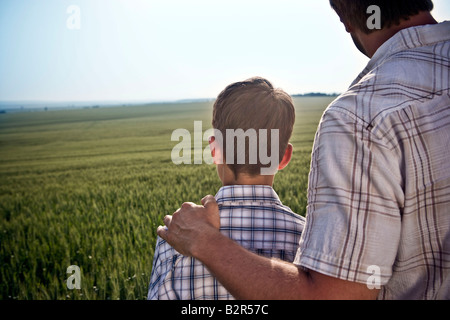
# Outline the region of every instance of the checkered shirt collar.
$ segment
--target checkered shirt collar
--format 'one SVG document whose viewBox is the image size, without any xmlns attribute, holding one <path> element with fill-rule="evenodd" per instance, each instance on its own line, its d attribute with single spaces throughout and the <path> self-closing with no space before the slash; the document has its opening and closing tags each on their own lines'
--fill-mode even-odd
<svg viewBox="0 0 450 320">
<path fill-rule="evenodd" d="M 230 186 L 225 186 L 221 188 L 218 192 L 215 197 L 218 204 L 221 205 L 233 203 L 241 204 L 262 204 L 273 203 L 278 205 L 282 205 L 279 197 L 272 187 L 264 185 L 234 185 Z"/>
</svg>

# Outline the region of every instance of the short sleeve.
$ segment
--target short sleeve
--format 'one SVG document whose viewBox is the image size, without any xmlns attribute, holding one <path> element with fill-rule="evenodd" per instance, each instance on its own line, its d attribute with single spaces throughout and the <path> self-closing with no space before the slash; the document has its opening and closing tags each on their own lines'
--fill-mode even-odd
<svg viewBox="0 0 450 320">
<path fill-rule="evenodd" d="M 386 284 L 392 275 L 392 268 L 397 254 L 401 232 L 401 208 L 404 201 L 404 194 L 402 189 L 401 166 L 393 149 L 389 147 L 385 137 L 371 126 L 351 113 L 337 109 L 327 109 L 322 119 L 317 132 L 313 149 L 308 189 L 308 203 L 305 229 L 300 244 L 295 261 L 296 265 L 334 277 L 354 282 L 367 283 L 370 277 L 374 275 L 374 270 L 378 271 L 380 285 Z"/>
</svg>

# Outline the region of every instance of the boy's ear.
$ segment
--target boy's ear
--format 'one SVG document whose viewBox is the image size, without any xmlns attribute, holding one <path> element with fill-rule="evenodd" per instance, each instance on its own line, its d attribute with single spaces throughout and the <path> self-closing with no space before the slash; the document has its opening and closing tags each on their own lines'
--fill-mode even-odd
<svg viewBox="0 0 450 320">
<path fill-rule="evenodd" d="M 293 145 L 289 143 L 285 151 L 283 158 L 280 163 L 278 167 L 278 170 L 282 170 L 288 165 L 292 158 L 293 150 Z"/>
<path fill-rule="evenodd" d="M 211 155 L 213 159 L 215 156 L 215 148 L 214 141 L 215 143 L 215 138 L 216 137 L 212 136 L 208 138 L 210 139 L 208 140 L 211 152 Z"/>
<path fill-rule="evenodd" d="M 224 163 L 221 160 L 221 155 L 222 157 L 221 151 L 218 145 L 214 136 L 210 136 L 208 142 L 209 140 L 209 145 L 211 152 L 211 157 L 213 158 L 214 162 L 215 165 Z"/>
</svg>

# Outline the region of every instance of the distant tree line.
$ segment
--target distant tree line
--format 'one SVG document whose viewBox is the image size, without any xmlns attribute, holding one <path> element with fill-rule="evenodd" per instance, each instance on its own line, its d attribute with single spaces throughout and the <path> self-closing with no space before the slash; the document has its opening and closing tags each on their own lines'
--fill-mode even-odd
<svg viewBox="0 0 450 320">
<path fill-rule="evenodd" d="M 335 97 L 339 95 L 338 93 L 326 93 L 316 92 L 310 92 L 312 93 L 298 94 L 291 95 L 294 97 Z"/>
</svg>

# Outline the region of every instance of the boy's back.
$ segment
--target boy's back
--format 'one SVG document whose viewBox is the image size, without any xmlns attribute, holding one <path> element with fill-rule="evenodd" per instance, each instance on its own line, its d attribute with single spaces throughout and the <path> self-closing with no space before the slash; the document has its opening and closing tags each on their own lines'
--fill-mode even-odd
<svg viewBox="0 0 450 320">
<path fill-rule="evenodd" d="M 222 187 L 216 195 L 221 217 L 221 232 L 238 243 L 245 248 L 259 255 L 276 258 L 293 263 L 304 225 L 305 219 L 294 213 L 287 207 L 282 204 L 273 188 L 269 186 L 239 185 Z M 163 240 L 158 238 L 155 253 L 148 299 L 157 300 L 224 300 L 233 298 L 223 286 L 215 279 L 201 262 L 193 258 L 182 256 Z"/>
</svg>

